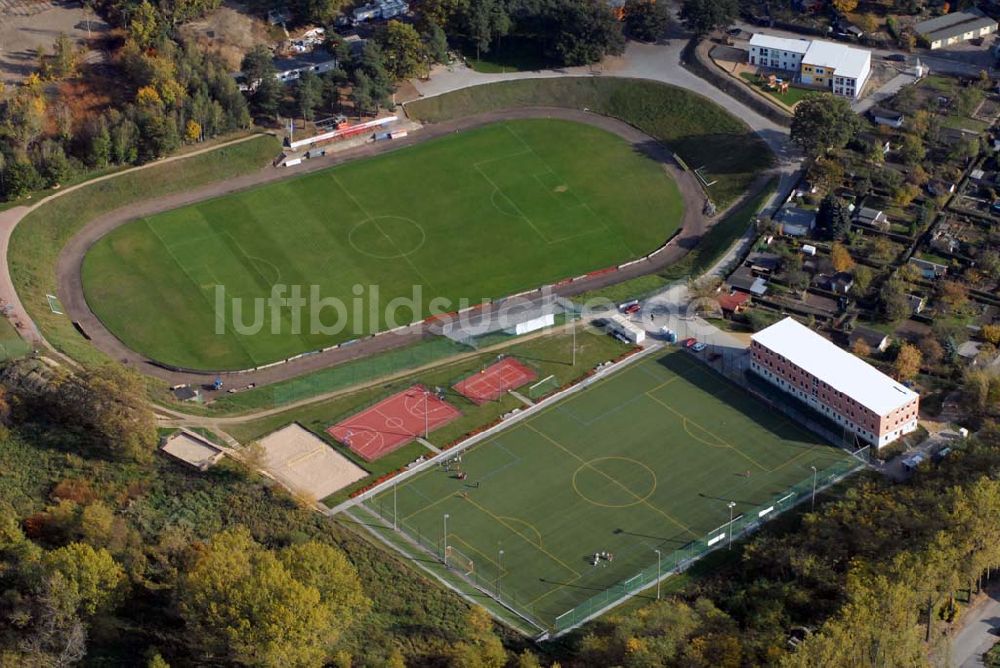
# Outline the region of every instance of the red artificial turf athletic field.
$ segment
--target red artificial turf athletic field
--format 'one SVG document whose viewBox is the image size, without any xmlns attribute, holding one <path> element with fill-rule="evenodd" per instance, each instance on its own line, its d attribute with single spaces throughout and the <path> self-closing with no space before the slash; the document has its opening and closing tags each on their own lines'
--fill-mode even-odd
<svg viewBox="0 0 1000 668">
<path fill-rule="evenodd" d="M 328 433 L 367 461 L 373 461 L 407 444 L 415 438 L 450 422 L 460 415 L 459 409 L 436 397 L 433 392 L 421 385 L 414 385 L 406 390 L 391 396 L 327 429 Z"/>
<path fill-rule="evenodd" d="M 514 358 L 505 358 L 483 370 L 464 379 L 454 386 L 455 390 L 475 403 L 480 404 L 498 399 L 504 392 L 518 388 L 534 380 L 538 375 L 530 368 Z"/>
</svg>

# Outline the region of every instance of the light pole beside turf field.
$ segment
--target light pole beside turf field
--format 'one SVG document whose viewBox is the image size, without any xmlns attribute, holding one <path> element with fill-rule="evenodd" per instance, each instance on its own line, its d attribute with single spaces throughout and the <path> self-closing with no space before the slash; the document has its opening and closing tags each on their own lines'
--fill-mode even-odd
<svg viewBox="0 0 1000 668">
<path fill-rule="evenodd" d="M 656 591 L 656 600 L 659 601 L 661 597 L 660 594 L 661 584 L 660 586 L 661 562 L 661 551 L 658 549 L 653 549 L 657 556 L 657 578 L 656 582 L 657 586 Z"/>
<path fill-rule="evenodd" d="M 444 564 L 447 568 L 448 563 L 447 562 L 448 534 L 447 527 L 447 522 L 449 518 L 449 514 L 443 514 L 443 554 Z"/>
<path fill-rule="evenodd" d="M 398 524 L 397 517 L 398 519 L 397 506 L 397 492 L 398 482 L 393 484 L 393 527 L 395 531 L 398 531 Z"/>
<path fill-rule="evenodd" d="M 425 389 L 424 391 L 425 405 L 425 424 L 424 439 L 429 441 L 429 394 L 430 394 L 429 390 Z"/>
<path fill-rule="evenodd" d="M 574 313 L 569 313 L 569 319 L 572 332 L 572 367 L 576 367 L 577 347 L 577 339 L 576 341 L 577 334 L 576 330 L 577 328 L 577 324 L 573 317 Z"/>
<path fill-rule="evenodd" d="M 811 502 L 811 510 L 814 511 L 815 509 L 816 485 L 817 481 L 817 470 L 815 466 L 811 466 L 813 473 L 813 482 Z"/>
<path fill-rule="evenodd" d="M 497 600 L 502 602 L 501 599 L 501 589 L 502 567 L 502 558 L 504 554 L 504 550 L 499 548 L 498 553 L 498 568 L 496 590 L 496 594 Z"/>
<path fill-rule="evenodd" d="M 729 536 L 728 547 L 727 549 L 731 550 L 732 545 L 733 531 L 733 514 L 736 503 L 733 501 L 728 502 L 728 507 L 730 511 L 730 515 L 729 530 L 728 529 Z"/>
</svg>

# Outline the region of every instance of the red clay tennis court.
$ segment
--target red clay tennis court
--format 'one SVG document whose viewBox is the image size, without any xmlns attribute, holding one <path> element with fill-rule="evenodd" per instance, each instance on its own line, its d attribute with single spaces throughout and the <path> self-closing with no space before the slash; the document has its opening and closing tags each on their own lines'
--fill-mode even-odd
<svg viewBox="0 0 1000 668">
<path fill-rule="evenodd" d="M 475 403 L 480 404 L 498 399 L 504 392 L 521 387 L 535 379 L 537 375 L 533 370 L 514 358 L 507 357 L 480 372 L 466 378 L 453 386 L 455 390 Z"/>
<path fill-rule="evenodd" d="M 397 449 L 424 434 L 425 430 L 430 431 L 449 423 L 460 415 L 459 410 L 441 399 L 421 385 L 414 385 L 346 419 L 327 429 L 327 433 L 367 461 L 373 461 Z"/>
</svg>

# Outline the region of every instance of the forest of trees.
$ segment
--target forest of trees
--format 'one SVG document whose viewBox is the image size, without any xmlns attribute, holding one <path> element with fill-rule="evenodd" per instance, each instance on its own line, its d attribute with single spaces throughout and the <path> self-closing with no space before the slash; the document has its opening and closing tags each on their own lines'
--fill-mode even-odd
<svg viewBox="0 0 1000 668">
<path fill-rule="evenodd" d="M 540 53 L 555 64 L 571 66 L 596 62 L 606 55 L 622 53 L 625 43 L 620 23 L 603 0 L 421 0 L 413 4 L 420 14 L 420 21 L 441 26 L 450 39 L 458 46 L 467 45 L 472 54 L 478 56 L 502 44 L 505 39 L 516 38 L 534 45 Z"/>
<path fill-rule="evenodd" d="M 291 496 L 231 459 L 205 475 L 153 455 L 159 439 L 140 376 L 112 363 L 74 376 L 28 361 L 0 369 L 0 546 L 0 666 L 69 666 L 86 661 L 106 665 L 154 666 L 203 664 L 260 666 L 407 665 L 504 666 L 520 643 L 505 648 L 489 616 L 433 585 L 379 547 L 297 503 Z"/>
<path fill-rule="evenodd" d="M 378 28 L 361 51 L 353 54 L 344 41 L 333 37 L 327 46 L 336 53 L 341 67 L 321 77 L 309 73 L 290 88 L 273 79 L 272 50 L 263 44 L 248 52 L 243 67 L 247 80 L 257 82 L 245 96 L 220 58 L 178 38 L 176 28 L 217 8 L 220 0 L 183 0 L 155 3 L 144 0 L 114 0 L 89 6 L 122 30 L 124 41 L 112 45 L 114 75 L 81 72 L 81 53 L 66 36 L 60 36 L 51 53 L 40 53 L 36 72 L 0 99 L 0 198 L 19 199 L 35 190 L 57 186 L 110 167 L 144 163 L 168 155 L 184 143 L 196 142 L 252 126 L 253 115 L 270 123 L 278 114 L 311 119 L 318 110 L 339 112 L 346 109 L 367 115 L 392 104 L 392 94 L 398 80 L 425 74 L 433 63 L 447 61 L 450 46 L 463 46 L 482 54 L 511 37 L 534 44 L 554 64 L 574 65 L 594 62 L 624 49 L 622 26 L 602 0 L 427 0 L 415 4 L 416 22 L 391 21 Z M 63 97 L 62 82 L 80 79 L 111 98 L 100 112 L 82 112 Z M 650 39 L 667 27 L 665 15 L 633 0 L 628 25 L 639 38 Z M 338 0 L 305 0 L 296 4 L 299 20 L 330 24 L 346 4 Z"/>
<path fill-rule="evenodd" d="M 78 76 L 80 53 L 64 35 L 57 40 L 53 53 L 41 56 L 38 70 L 5 96 L 0 104 L 0 197 L 14 200 L 36 189 L 60 185 L 80 175 L 114 166 L 144 163 L 169 154 L 184 142 L 198 141 L 251 126 L 251 119 L 246 101 L 231 74 L 217 58 L 189 44 L 175 42 L 158 29 L 149 29 L 141 23 L 142 10 L 161 17 L 147 2 L 133 10 L 124 44 L 116 51 L 115 64 L 120 81 L 89 82 L 99 89 L 108 91 L 113 101 L 101 111 L 78 116 L 75 107 L 62 98 L 61 82 Z M 152 25 L 159 26 L 165 19 L 160 17 Z M 183 9 L 183 16 L 194 9 Z"/>
</svg>

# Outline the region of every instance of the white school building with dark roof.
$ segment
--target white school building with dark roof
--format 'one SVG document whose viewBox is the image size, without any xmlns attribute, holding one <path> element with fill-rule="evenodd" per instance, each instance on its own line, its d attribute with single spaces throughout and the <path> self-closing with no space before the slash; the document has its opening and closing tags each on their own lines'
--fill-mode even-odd
<svg viewBox="0 0 1000 668">
<path fill-rule="evenodd" d="M 917 429 L 920 395 L 845 350 L 789 317 L 751 336 L 751 369 L 760 377 L 802 401 L 868 443 L 880 448 Z"/>
</svg>

